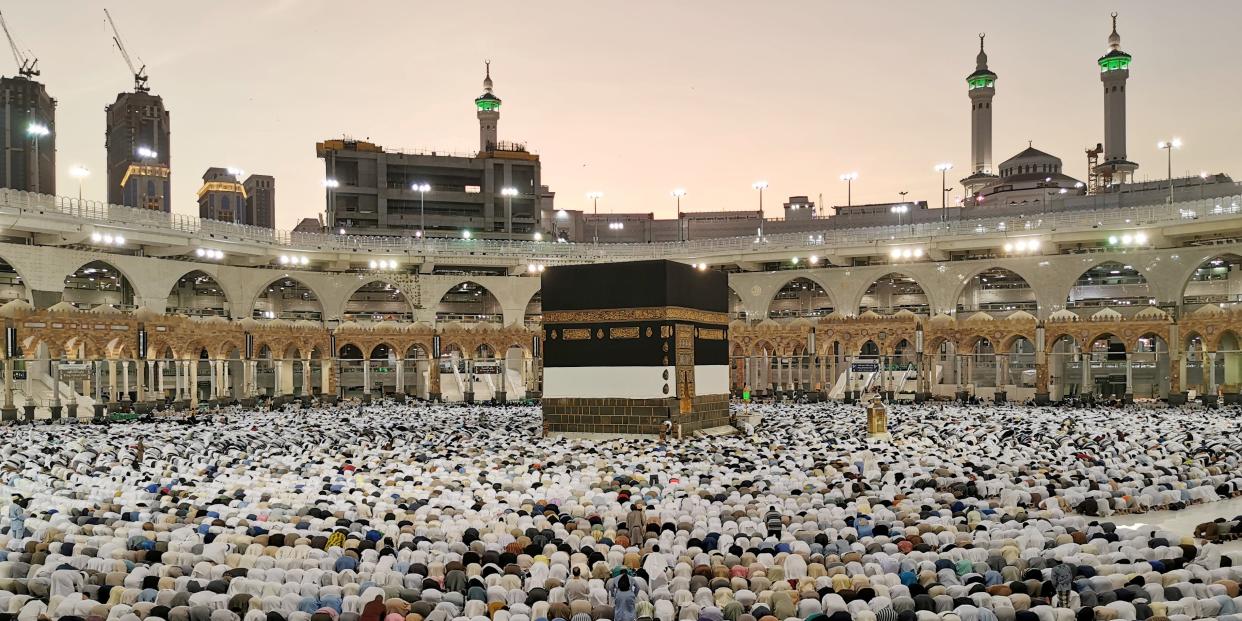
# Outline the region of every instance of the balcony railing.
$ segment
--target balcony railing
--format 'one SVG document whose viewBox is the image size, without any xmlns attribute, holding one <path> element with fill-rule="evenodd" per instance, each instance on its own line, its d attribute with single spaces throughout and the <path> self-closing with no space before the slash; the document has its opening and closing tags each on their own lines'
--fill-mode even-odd
<svg viewBox="0 0 1242 621">
<path fill-rule="evenodd" d="M 741 257 L 779 252 L 831 254 L 831 249 L 875 245 L 880 254 L 891 244 L 925 243 L 943 237 L 985 235 L 1018 237 L 1071 230 L 1098 229 L 1105 232 L 1143 229 L 1147 227 L 1238 218 L 1242 195 L 1137 206 L 1030 214 L 1023 217 L 990 218 L 856 228 L 827 228 L 823 231 L 694 240 L 683 242 L 628 243 L 568 243 L 472 239 L 418 238 L 407 236 L 366 236 L 292 232 L 204 219 L 193 216 L 126 207 L 94 201 L 0 189 L 0 213 L 16 217 L 7 228 L 20 230 L 24 215 L 64 216 L 78 223 L 138 232 L 179 233 L 204 239 L 266 245 L 279 252 L 340 252 L 363 251 L 395 253 L 429 257 L 503 257 L 571 263 L 649 258 L 695 259 L 721 255 Z"/>
</svg>

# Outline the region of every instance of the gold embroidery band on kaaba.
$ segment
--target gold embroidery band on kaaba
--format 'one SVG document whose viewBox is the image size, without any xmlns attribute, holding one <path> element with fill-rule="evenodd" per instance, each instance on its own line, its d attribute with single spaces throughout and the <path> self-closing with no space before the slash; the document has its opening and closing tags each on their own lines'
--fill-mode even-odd
<svg viewBox="0 0 1242 621">
<path fill-rule="evenodd" d="M 562 331 L 564 340 L 589 340 L 591 337 L 591 330 L 584 328 L 567 328 Z"/>
<path fill-rule="evenodd" d="M 725 333 L 723 329 L 709 328 L 702 328 L 698 330 L 697 337 L 703 340 L 725 340 Z"/>
<path fill-rule="evenodd" d="M 729 322 L 727 313 L 680 307 L 644 307 L 640 308 L 610 309 L 563 311 L 544 311 L 543 322 L 549 324 L 567 323 L 576 324 L 627 322 L 640 321 L 686 321 L 709 324 L 725 325 Z"/>
<path fill-rule="evenodd" d="M 639 328 L 635 326 L 636 327 L 613 327 L 609 328 L 609 339 L 634 339 L 639 338 Z"/>
</svg>

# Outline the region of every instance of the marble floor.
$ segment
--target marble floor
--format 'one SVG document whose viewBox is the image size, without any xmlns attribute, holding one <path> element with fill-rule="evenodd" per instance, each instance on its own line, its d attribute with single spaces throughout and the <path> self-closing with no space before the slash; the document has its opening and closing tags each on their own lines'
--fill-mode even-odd
<svg viewBox="0 0 1242 621">
<path fill-rule="evenodd" d="M 1193 505 L 1179 511 L 1157 511 L 1140 514 L 1114 515 L 1107 519 L 1122 527 L 1133 527 L 1154 526 L 1186 536 L 1193 536 L 1194 528 L 1199 524 L 1221 517 L 1229 519 L 1242 515 L 1242 497 L 1235 497 L 1216 502 Z M 1242 551 L 1242 540 L 1236 540 L 1222 544 L 1223 549 L 1231 551 Z"/>
</svg>

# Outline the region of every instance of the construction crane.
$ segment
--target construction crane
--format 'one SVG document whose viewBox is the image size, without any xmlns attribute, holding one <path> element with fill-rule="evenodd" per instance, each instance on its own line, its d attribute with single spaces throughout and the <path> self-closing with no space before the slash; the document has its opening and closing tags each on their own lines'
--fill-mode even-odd
<svg viewBox="0 0 1242 621">
<path fill-rule="evenodd" d="M 134 78 L 134 91 L 142 93 L 149 92 L 149 87 L 146 85 L 148 78 L 145 71 L 145 63 L 136 69 L 134 64 L 123 42 L 120 34 L 108 10 L 105 7 L 104 12 L 113 33 L 113 40 L 132 74 Z"/>
<path fill-rule="evenodd" d="M 28 78 L 39 76 L 40 72 L 37 68 L 38 58 L 28 58 L 19 48 L 7 25 L 7 22 L 0 12 L 0 24 L 8 40 L 13 55 L 18 68 L 19 75 Z"/>
</svg>

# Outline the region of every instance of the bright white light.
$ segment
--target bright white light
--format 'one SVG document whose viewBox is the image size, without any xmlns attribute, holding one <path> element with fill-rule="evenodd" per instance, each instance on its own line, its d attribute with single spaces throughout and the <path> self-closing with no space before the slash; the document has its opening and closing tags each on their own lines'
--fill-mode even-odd
<svg viewBox="0 0 1242 621">
<path fill-rule="evenodd" d="M 908 205 L 895 205 L 890 207 L 890 213 L 899 214 L 903 214 L 907 213 L 909 209 Z"/>
<path fill-rule="evenodd" d="M 946 172 L 953 168 L 953 164 L 948 162 L 943 162 L 935 166 L 935 170 L 938 172 Z"/>
<path fill-rule="evenodd" d="M 81 179 L 89 176 L 90 172 L 87 168 L 81 165 L 73 165 L 69 171 L 70 176 L 74 178 Z"/>
<path fill-rule="evenodd" d="M 538 266 L 538 270 L 539 272 L 543 272 L 545 270 L 545 266 L 543 264 L 539 264 Z"/>
<path fill-rule="evenodd" d="M 1115 236 L 1109 236 L 1108 241 L 1109 245 L 1114 245 L 1118 242 L 1118 238 Z"/>
<path fill-rule="evenodd" d="M 227 170 L 228 174 L 240 180 L 244 175 L 244 170 L 239 168 L 233 167 L 229 167 Z"/>
<path fill-rule="evenodd" d="M 921 248 L 915 248 L 913 251 L 913 256 L 916 258 L 922 257 L 923 251 Z"/>
<path fill-rule="evenodd" d="M 90 237 L 92 242 L 97 243 L 102 242 L 102 235 L 98 232 L 93 232 Z"/>
<path fill-rule="evenodd" d="M 903 258 L 909 258 L 913 256 L 912 250 L 910 249 L 906 249 L 902 251 L 902 254 Z"/>
<path fill-rule="evenodd" d="M 114 241 L 115 245 L 120 246 L 126 244 L 126 240 L 122 235 L 118 235 L 114 237 Z"/>
<path fill-rule="evenodd" d="M 761 180 L 753 183 L 752 188 L 756 190 L 762 190 L 768 188 L 768 182 L 765 180 Z"/>
<path fill-rule="evenodd" d="M 307 257 L 303 256 L 299 258 L 301 265 L 306 265 L 309 263 L 309 259 Z"/>
<path fill-rule="evenodd" d="M 136 152 L 139 157 L 150 159 L 154 159 L 158 156 L 157 152 L 149 148 L 144 146 L 138 147 Z"/>
<path fill-rule="evenodd" d="M 1130 234 L 1126 234 L 1121 237 L 1121 242 L 1126 245 L 1128 245 L 1132 243 L 1133 238 Z"/>
<path fill-rule="evenodd" d="M 324 187 L 331 189 L 335 189 L 340 187 L 340 183 L 338 179 L 325 179 L 323 182 Z"/>
<path fill-rule="evenodd" d="M 1040 242 L 1038 238 L 1033 238 L 1029 240 L 1027 244 L 1030 251 L 1035 251 L 1040 247 Z"/>
<path fill-rule="evenodd" d="M 430 191 L 431 187 L 430 184 L 423 182 L 425 183 L 414 183 L 412 186 L 412 191 L 423 193 Z"/>
<path fill-rule="evenodd" d="M 27 133 L 32 136 L 41 137 L 50 134 L 50 130 L 46 125 L 38 123 L 31 123 L 27 129 Z"/>
<path fill-rule="evenodd" d="M 708 269 L 708 265 L 705 263 L 700 263 L 697 268 L 701 271 L 705 271 Z"/>
<path fill-rule="evenodd" d="M 281 255 L 279 258 L 279 263 L 282 265 L 287 265 L 289 262 L 289 257 L 285 255 Z"/>
<path fill-rule="evenodd" d="M 1003 245 L 1004 252 L 1008 253 L 1012 252 L 1014 248 L 1012 243 L 1007 243 Z"/>
<path fill-rule="evenodd" d="M 537 267 L 535 264 L 531 263 L 532 264 L 528 264 L 528 273 L 534 273 L 537 271 Z"/>
<path fill-rule="evenodd" d="M 819 260 L 818 256 L 815 255 L 811 255 L 809 259 L 809 263 L 812 265 L 816 265 L 817 264 Z"/>
<path fill-rule="evenodd" d="M 201 248 L 197 248 L 199 249 L 196 249 L 195 253 L 197 257 L 204 257 L 206 251 Z"/>
<path fill-rule="evenodd" d="M 799 262 L 799 257 L 796 257 L 796 256 L 791 259 L 791 263 L 796 266 Z"/>
<path fill-rule="evenodd" d="M 374 270 L 378 267 L 377 262 L 374 260 L 370 260 L 369 263 L 369 268 Z"/>
<path fill-rule="evenodd" d="M 671 191 L 671 196 L 679 198 L 685 196 L 687 192 L 684 188 L 677 188 Z"/>
<path fill-rule="evenodd" d="M 110 234 L 103 234 L 103 243 L 107 245 L 112 245 L 114 241 L 114 237 Z"/>
<path fill-rule="evenodd" d="M 568 219 L 568 213 L 563 209 L 559 209 L 556 214 L 556 218 L 559 220 Z"/>
<path fill-rule="evenodd" d="M 1141 245 L 1146 244 L 1148 238 L 1146 234 L 1141 232 L 1135 234 L 1134 240 L 1136 243 Z"/>
<path fill-rule="evenodd" d="M 344 229 L 343 227 L 339 229 L 338 232 L 341 235 L 345 235 L 346 233 L 345 227 Z"/>
<path fill-rule="evenodd" d="M 534 241 L 542 241 L 543 235 L 539 232 L 534 232 L 533 237 Z"/>
<path fill-rule="evenodd" d="M 471 237 L 471 232 L 468 230 L 463 230 L 462 233 L 462 237 L 465 239 L 470 239 Z"/>
<path fill-rule="evenodd" d="M 896 259 L 901 257 L 901 248 L 893 248 L 890 253 L 891 258 Z"/>
</svg>

